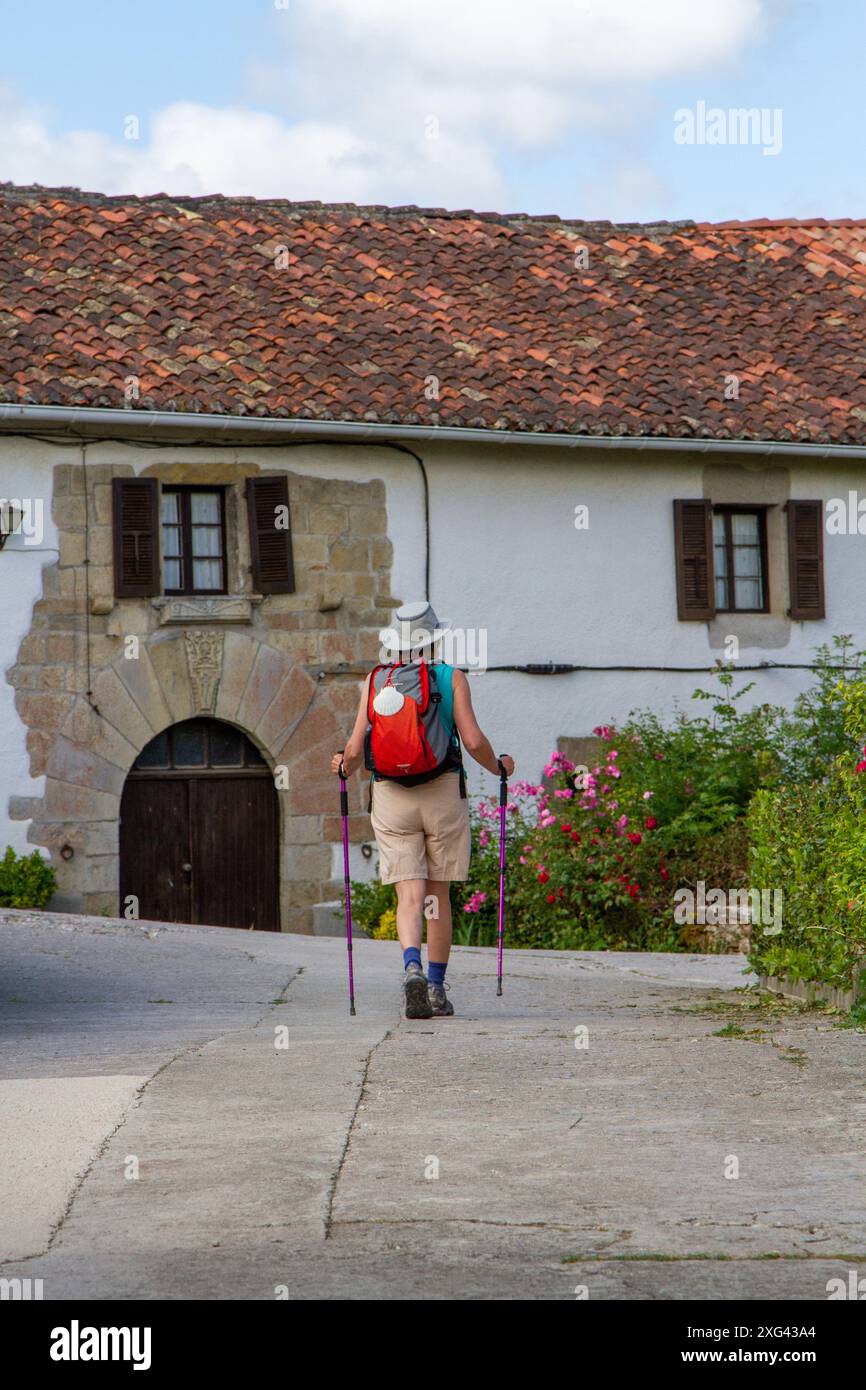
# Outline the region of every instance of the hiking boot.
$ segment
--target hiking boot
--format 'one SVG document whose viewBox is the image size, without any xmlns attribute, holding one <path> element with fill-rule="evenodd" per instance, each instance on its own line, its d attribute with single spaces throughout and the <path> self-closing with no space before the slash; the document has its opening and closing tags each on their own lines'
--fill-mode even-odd
<svg viewBox="0 0 866 1390">
<path fill-rule="evenodd" d="M 418 964 L 413 962 L 404 972 L 403 983 L 403 989 L 405 1000 L 405 1017 L 411 1019 L 428 1019 L 433 1016 L 433 1011 L 428 994 L 428 984 L 422 969 Z"/>
<path fill-rule="evenodd" d="M 454 1008 L 446 994 L 446 986 L 428 982 L 428 994 L 433 1016 L 453 1016 Z"/>
</svg>

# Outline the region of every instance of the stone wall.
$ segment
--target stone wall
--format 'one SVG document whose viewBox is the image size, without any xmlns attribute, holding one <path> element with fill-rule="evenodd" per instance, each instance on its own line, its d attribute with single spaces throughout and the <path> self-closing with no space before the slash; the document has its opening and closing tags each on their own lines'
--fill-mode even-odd
<svg viewBox="0 0 866 1390">
<path fill-rule="evenodd" d="M 28 839 L 48 848 L 59 879 L 55 906 L 114 916 L 118 910 L 118 812 L 126 773 L 146 742 L 170 724 L 202 712 L 232 722 L 252 739 L 272 768 L 286 767 L 288 786 L 280 789 L 281 917 L 283 929 L 310 930 L 312 904 L 340 890 L 332 879 L 332 845 L 339 837 L 335 780 L 328 770 L 329 758 L 351 725 L 357 708 L 360 669 L 376 660 L 379 628 L 388 624 L 395 601 L 390 594 L 391 551 L 382 481 L 351 482 L 288 473 L 297 592 L 289 595 L 255 595 L 251 583 L 244 477 L 264 470 L 254 464 L 156 462 L 150 449 L 142 465 L 62 463 L 54 468 L 53 515 L 59 531 L 60 561 L 44 571 L 43 591 L 8 678 L 16 690 L 16 706 L 26 726 L 31 774 L 46 777 L 44 797 L 12 798 L 12 818 L 33 820 Z M 226 599 L 114 599 L 111 478 L 137 473 L 171 483 L 229 484 L 226 509 L 230 596 Z M 351 789 L 353 841 L 371 838 L 358 778 Z"/>
</svg>

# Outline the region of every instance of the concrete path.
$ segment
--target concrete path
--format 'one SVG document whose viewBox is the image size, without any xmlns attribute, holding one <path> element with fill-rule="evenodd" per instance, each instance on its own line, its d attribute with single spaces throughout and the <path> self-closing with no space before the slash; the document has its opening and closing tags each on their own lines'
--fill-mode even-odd
<svg viewBox="0 0 866 1390">
<path fill-rule="evenodd" d="M 363 940 L 356 945 L 358 1017 L 347 1016 L 344 946 L 337 940 L 2 911 L 0 918 L 0 1277 L 42 1278 L 45 1299 L 261 1299 L 289 1298 L 632 1299 L 740 1298 L 825 1299 L 828 1278 L 866 1272 L 866 1037 L 815 1013 L 752 1009 L 741 957 L 509 952 L 505 994 L 496 999 L 493 952 L 458 949 L 450 973 L 457 1018 L 410 1022 L 400 1018 L 397 945 Z"/>
</svg>

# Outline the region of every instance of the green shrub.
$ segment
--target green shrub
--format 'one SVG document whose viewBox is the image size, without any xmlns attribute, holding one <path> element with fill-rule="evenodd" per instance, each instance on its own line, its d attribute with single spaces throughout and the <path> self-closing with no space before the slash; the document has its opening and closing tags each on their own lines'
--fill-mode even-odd
<svg viewBox="0 0 866 1390">
<path fill-rule="evenodd" d="M 718 662 L 716 688 L 693 692 L 695 707 L 666 723 L 650 711 L 635 711 L 620 727 L 599 726 L 603 754 L 584 783 L 573 763 L 557 751 L 546 764 L 544 783 L 512 782 L 507 816 L 506 939 L 510 947 L 667 950 L 707 948 L 709 938 L 674 921 L 675 894 L 680 887 L 695 889 L 698 881 L 730 891 L 757 885 L 749 866 L 749 832 L 758 833 L 762 808 L 777 804 L 771 798 L 815 798 L 811 783 L 835 786 L 837 760 L 850 755 L 854 724 L 866 735 L 866 678 L 862 653 L 854 653 L 850 638 L 841 636 L 816 651 L 814 685 L 788 709 L 770 704 L 744 707 L 753 682 L 734 689 L 735 669 Z M 475 803 L 471 813 L 473 850 L 469 881 L 452 888 L 455 940 L 461 944 L 494 945 L 497 935 L 499 836 L 498 798 Z M 394 889 L 375 884 L 355 886 L 358 923 L 371 931 L 395 905 Z M 860 897 L 856 859 L 841 854 L 825 872 L 833 874 L 846 904 Z M 756 860 L 768 886 L 789 887 L 787 870 L 783 878 L 762 849 Z M 841 959 L 839 942 L 828 954 Z M 754 801 L 754 819 L 746 819 Z"/>
<path fill-rule="evenodd" d="M 772 792 L 758 793 L 750 807 L 751 876 L 754 887 L 783 891 L 783 927 L 778 935 L 755 929 L 749 958 L 756 971 L 848 988 L 858 984 L 866 956 L 866 776 L 866 764 L 854 750 L 866 735 L 866 678 L 859 676 L 837 683 L 831 697 L 840 705 L 848 749 L 836 758 L 828 775 L 807 784 L 791 784 Z"/>
<path fill-rule="evenodd" d="M 618 749 L 611 744 L 604 758 L 583 783 L 571 761 L 555 752 L 545 768 L 547 784 L 512 783 L 506 817 L 506 938 L 510 947 L 585 949 L 676 949 L 680 938 L 671 913 L 646 910 L 655 893 L 667 898 L 671 878 L 650 797 L 635 800 L 641 811 L 632 818 L 622 813 L 619 797 Z M 460 908 L 455 915 L 455 938 L 463 944 L 493 945 L 497 936 L 499 855 L 499 818 L 498 797 L 478 802 L 472 812 L 473 854 L 468 884 L 458 885 Z"/>
<path fill-rule="evenodd" d="M 25 908 L 43 908 L 56 889 L 56 874 L 37 849 L 28 856 L 17 855 L 10 845 L 0 861 L 0 907 Z"/>
<path fill-rule="evenodd" d="M 380 919 L 386 912 L 396 909 L 396 892 L 394 886 L 383 884 L 377 879 L 369 882 L 352 881 L 351 888 L 352 921 L 358 928 L 372 934 L 379 924 Z"/>
<path fill-rule="evenodd" d="M 795 699 L 791 712 L 785 713 L 780 726 L 780 748 L 784 780 L 796 782 L 822 781 L 832 774 L 837 759 L 851 749 L 852 719 L 850 705 L 862 688 L 866 668 L 863 651 L 855 651 L 850 636 L 834 636 L 831 644 L 823 644 L 815 650 L 815 684 Z"/>
<path fill-rule="evenodd" d="M 386 910 L 379 919 L 377 924 L 372 929 L 371 934 L 374 939 L 381 940 L 398 940 L 396 917 L 396 906 Z"/>
</svg>

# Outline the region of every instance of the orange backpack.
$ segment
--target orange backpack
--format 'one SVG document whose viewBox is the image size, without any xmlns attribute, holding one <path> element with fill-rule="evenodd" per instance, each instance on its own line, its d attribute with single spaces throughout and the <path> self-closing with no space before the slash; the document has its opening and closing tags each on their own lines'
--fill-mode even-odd
<svg viewBox="0 0 866 1390">
<path fill-rule="evenodd" d="M 462 759 L 456 726 L 450 730 L 444 725 L 439 713 L 441 695 L 437 687 L 435 675 L 423 661 L 410 667 L 398 662 L 389 667 L 377 665 L 370 676 L 367 710 L 369 728 L 365 740 L 365 766 L 378 777 L 414 786 L 432 779 L 452 768 L 459 768 L 462 775 Z M 386 680 L 376 689 L 377 672 L 388 671 Z M 387 691 L 393 691 L 395 699 L 379 698 Z M 407 691 L 418 687 L 418 698 Z M 397 707 L 391 712 L 385 712 L 390 704 Z"/>
</svg>

